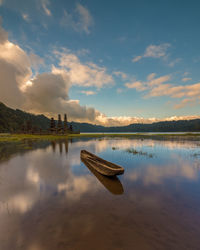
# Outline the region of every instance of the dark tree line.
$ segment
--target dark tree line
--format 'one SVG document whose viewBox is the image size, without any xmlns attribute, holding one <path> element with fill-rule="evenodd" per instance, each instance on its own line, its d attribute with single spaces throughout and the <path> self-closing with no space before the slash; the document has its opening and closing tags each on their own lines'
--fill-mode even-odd
<svg viewBox="0 0 200 250">
<path fill-rule="evenodd" d="M 31 128 L 40 129 L 47 129 L 49 128 L 50 120 L 46 117 L 43 115 L 35 115 L 28 113 L 25 112 L 18 109 L 15 110 L 8 107 L 2 103 L 0 103 L 0 132 L 16 132 L 21 131 L 24 127 L 29 126 L 31 126 Z"/>
<path fill-rule="evenodd" d="M 200 131 L 200 119 L 196 119 L 192 120 L 188 120 L 172 121 L 160 122 L 149 124 L 131 124 L 127 126 L 115 127 L 107 127 L 85 123 L 69 122 L 68 125 L 73 127 L 74 131 L 87 132 L 179 132 Z M 8 107 L 2 103 L 0 103 L 0 132 L 20 132 L 24 126 L 30 123 L 33 128 L 37 129 L 48 130 L 51 123 L 49 119 L 43 115 L 36 115 L 24 112 L 18 109 L 15 110 Z"/>
</svg>

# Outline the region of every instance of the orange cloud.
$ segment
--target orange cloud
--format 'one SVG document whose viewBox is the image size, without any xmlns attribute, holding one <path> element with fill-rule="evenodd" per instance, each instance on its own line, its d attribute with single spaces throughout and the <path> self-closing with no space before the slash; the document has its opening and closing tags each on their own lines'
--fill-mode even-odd
<svg viewBox="0 0 200 250">
<path fill-rule="evenodd" d="M 183 80 L 181 81 L 186 82 L 192 80 L 192 78 L 188 78 L 186 77 L 181 79 Z"/>
<path fill-rule="evenodd" d="M 195 103 L 197 99 L 198 100 L 199 100 L 200 94 L 200 83 L 196 83 L 191 85 L 179 85 L 175 86 L 172 84 L 167 82 L 171 79 L 171 76 L 169 75 L 162 76 L 158 78 L 155 78 L 156 75 L 157 74 L 153 73 L 147 76 L 147 81 L 141 82 L 143 81 L 135 81 L 131 83 L 125 83 L 126 88 L 134 88 L 138 91 L 145 91 L 147 92 L 145 96 L 145 98 L 151 97 L 164 96 L 168 96 L 172 98 L 184 98 L 180 103 L 174 106 L 177 110 L 177 108 L 181 108 L 190 103 Z"/>
</svg>

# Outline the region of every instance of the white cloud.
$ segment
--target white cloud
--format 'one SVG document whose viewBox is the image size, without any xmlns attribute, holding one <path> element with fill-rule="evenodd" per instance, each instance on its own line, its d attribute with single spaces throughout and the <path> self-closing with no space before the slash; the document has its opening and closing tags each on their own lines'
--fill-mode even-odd
<svg viewBox="0 0 200 250">
<path fill-rule="evenodd" d="M 157 45 L 151 45 L 147 47 L 145 52 L 143 56 L 143 57 L 147 57 L 158 58 L 164 57 L 166 56 L 166 52 L 169 47 L 170 47 L 170 44 L 166 43 L 165 44 Z"/>
<path fill-rule="evenodd" d="M 100 115 L 96 117 L 97 124 L 100 124 L 106 126 L 123 126 L 128 125 L 132 123 L 141 123 L 143 122 L 150 123 L 154 121 L 154 118 L 150 119 L 152 118 L 147 119 L 140 117 L 132 117 L 126 116 L 112 117 L 108 117 L 105 115 L 101 113 L 102 114 L 98 114 Z"/>
<path fill-rule="evenodd" d="M 33 53 L 31 53 L 29 54 L 29 58 L 32 68 L 33 68 L 37 71 L 40 67 L 40 66 L 44 66 L 45 65 L 44 60 L 44 59 L 37 55 Z"/>
<path fill-rule="evenodd" d="M 83 91 L 85 90 L 82 91 L 80 92 L 86 95 L 95 95 L 97 93 L 94 91 Z"/>
<path fill-rule="evenodd" d="M 55 117 L 57 113 L 67 113 L 70 120 L 79 121 L 94 122 L 96 117 L 100 113 L 93 108 L 79 105 L 79 100 L 70 100 L 68 93 L 69 89 L 71 85 L 70 81 L 70 77 L 66 74 L 57 72 L 52 70 L 52 72 L 46 73 L 38 74 L 34 79 L 30 80 L 32 84 L 28 85 L 24 93 L 26 97 L 26 102 L 24 106 L 26 110 L 36 113 L 42 113 L 48 116 L 53 116 Z"/>
<path fill-rule="evenodd" d="M 52 14 L 49 8 L 47 7 L 50 5 L 49 0 L 41 0 L 41 4 L 44 11 L 47 16 L 51 16 Z"/>
<path fill-rule="evenodd" d="M 167 57 L 167 50 L 170 46 L 170 44 L 166 43 L 158 45 L 149 45 L 146 49 L 143 55 L 141 55 L 137 56 L 132 59 L 133 62 L 136 62 L 142 59 L 143 58 L 148 58 L 146 57 L 155 58 L 161 58 L 166 59 Z"/>
<path fill-rule="evenodd" d="M 162 120 L 179 119 L 193 119 L 199 116 L 173 117 L 162 119 L 157 118 L 129 117 L 125 116 L 115 117 L 109 117 L 92 107 L 81 106 L 78 100 L 71 100 L 69 96 L 69 89 L 74 84 L 85 86 L 94 86 L 98 88 L 103 86 L 113 84 L 112 76 L 107 74 L 105 68 L 92 63 L 81 63 L 78 57 L 68 51 L 64 53 L 55 52 L 55 55 L 60 57 L 60 65 L 56 67 L 52 65 L 52 70 L 49 72 L 37 74 L 33 77 L 31 67 L 35 63 L 43 63 L 42 59 L 35 55 L 28 56 L 19 46 L 9 41 L 6 32 L 0 25 L 0 100 L 9 106 L 15 108 L 19 108 L 36 113 L 43 113 L 46 115 L 56 117 L 58 113 L 67 113 L 70 120 L 100 124 L 107 126 L 111 126 L 127 125 L 131 123 L 146 122 L 153 122 Z M 154 72 L 147 77 L 147 82 L 136 81 L 125 85 L 128 87 L 135 88 L 140 91 L 147 90 L 149 96 L 159 96 L 168 95 L 174 98 L 195 99 L 199 98 L 200 94 L 200 83 L 183 86 L 174 86 L 166 82 L 171 79 L 169 75 L 156 78 Z M 190 103 L 190 100 L 184 100 L 183 103 Z"/>
<path fill-rule="evenodd" d="M 139 117 L 121 116 L 116 117 L 108 117 L 105 115 L 101 113 L 99 113 L 99 114 L 96 118 L 96 124 L 98 124 L 106 126 L 125 126 L 130 124 L 141 123 L 151 123 L 163 121 L 173 121 L 184 120 L 199 119 L 200 117 L 200 116 L 196 115 L 186 116 L 175 116 L 163 118 L 159 118 L 153 117 L 149 118 Z"/>
<path fill-rule="evenodd" d="M 117 71 L 115 71 L 112 73 L 118 77 L 121 77 L 123 81 L 124 80 L 127 78 L 127 74 L 123 73 L 125 72 Z"/>
<path fill-rule="evenodd" d="M 24 51 L 18 46 L 8 41 L 8 37 L 6 32 L 0 25 L 0 83 L 1 81 L 0 88 L 0 100 L 6 104 L 12 107 L 18 108 L 22 107 L 24 101 L 24 97 L 21 90 L 26 82 L 30 77 L 32 73 L 30 67 L 30 62 L 28 57 Z"/>
<path fill-rule="evenodd" d="M 1 81 L 0 90 L 0 100 L 9 106 L 16 108 L 21 108 L 27 111 L 31 111 L 37 113 L 43 113 L 47 115 L 55 115 L 61 112 L 67 112 L 70 119 L 87 121 L 93 122 L 99 113 L 93 108 L 82 106 L 76 101 L 70 100 L 68 93 L 69 89 L 71 86 L 71 80 L 69 75 L 65 70 L 52 67 L 52 72 L 37 74 L 32 78 L 31 64 L 43 63 L 41 58 L 33 54 L 29 56 L 19 46 L 12 43 L 7 39 L 7 33 L 0 27 L 0 83 Z"/>
<path fill-rule="evenodd" d="M 134 88 L 139 91 L 144 91 L 146 89 L 146 85 L 145 87 L 144 84 L 142 82 L 138 81 L 133 81 L 135 82 L 129 82 L 131 83 L 127 82 L 129 83 L 125 83 L 125 86 L 128 88 Z"/>
<path fill-rule="evenodd" d="M 81 29 L 87 33 L 90 33 L 89 28 L 93 23 L 93 19 L 89 11 L 89 10 L 79 3 L 76 7 L 76 11 L 78 12 L 80 19 L 78 26 L 80 26 Z"/>
<path fill-rule="evenodd" d="M 74 29 L 75 31 L 80 32 L 84 32 L 87 34 L 91 33 L 90 32 L 90 28 L 94 23 L 93 19 L 88 9 L 79 3 L 78 3 L 73 13 L 70 13 L 66 10 L 64 10 L 64 15 L 62 19 L 61 20 L 61 25 L 66 27 L 70 27 Z"/>
<path fill-rule="evenodd" d="M 142 59 L 143 56 L 137 56 L 132 59 L 133 62 L 137 62 Z"/>
<path fill-rule="evenodd" d="M 89 87 L 92 86 L 99 88 L 103 87 L 105 85 L 109 85 L 114 83 L 113 79 L 111 75 L 107 74 L 106 68 L 105 67 L 101 67 L 95 64 L 90 62 L 86 63 L 82 63 L 76 55 L 72 53 L 68 52 L 60 52 L 56 51 L 54 52 L 58 57 L 59 55 L 60 61 L 59 66 L 65 71 L 69 74 L 72 84 Z"/>
<path fill-rule="evenodd" d="M 25 93 L 28 98 L 27 99 L 26 107 L 28 110 L 44 112 L 46 113 L 50 111 L 55 114 L 56 110 L 61 109 L 61 101 L 64 100 L 69 100 L 68 94 L 69 83 L 69 79 L 65 80 L 62 76 L 62 75 L 50 73 L 44 73 L 42 74 L 38 74 L 34 79 L 30 80 L 32 84 L 27 86 Z"/>
</svg>

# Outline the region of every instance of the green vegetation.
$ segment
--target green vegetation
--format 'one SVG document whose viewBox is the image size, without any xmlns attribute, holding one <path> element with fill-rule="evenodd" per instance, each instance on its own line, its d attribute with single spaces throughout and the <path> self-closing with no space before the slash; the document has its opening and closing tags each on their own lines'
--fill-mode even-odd
<svg viewBox="0 0 200 250">
<path fill-rule="evenodd" d="M 199 153 L 195 153 L 191 155 L 192 157 L 199 158 L 200 156 L 200 151 Z"/>
<path fill-rule="evenodd" d="M 150 124 L 131 124 L 127 126 L 113 127 L 106 127 L 99 125 L 95 125 L 87 123 L 70 122 L 69 125 L 72 125 L 74 131 L 87 132 L 91 132 L 93 133 L 98 132 L 115 133 L 122 132 L 120 133 L 138 132 L 144 133 L 147 132 L 184 132 L 191 131 L 195 132 L 200 131 L 200 119 L 195 119 L 193 120 L 187 120 L 159 122 L 154 123 Z M 9 132 L 16 133 L 22 131 L 22 127 L 29 121 L 35 130 L 41 129 L 42 130 L 47 130 L 50 126 L 50 119 L 49 119 L 43 115 L 35 115 L 22 111 L 18 109 L 15 110 L 8 107 L 0 102 L 0 132 Z M 96 137 L 100 137 L 97 134 Z M 87 136 L 90 137 L 90 135 Z"/>
<path fill-rule="evenodd" d="M 112 150 L 118 150 L 120 148 L 116 147 L 112 147 Z"/>
<path fill-rule="evenodd" d="M 50 141 L 55 140 L 70 138 L 84 138 L 82 137 L 91 138 L 124 138 L 141 139 L 141 140 L 145 139 L 166 140 L 200 140 L 200 135 L 196 134 L 153 134 L 155 135 L 149 134 L 150 135 L 144 134 L 103 134 L 97 133 L 99 134 L 90 134 L 92 133 L 87 134 L 87 133 L 82 134 L 78 134 L 58 135 L 40 135 L 22 134 L 18 134 L 0 133 L 0 142 L 12 141 L 15 142 L 25 140 L 46 140 Z M 113 147 L 112 150 L 116 150 L 119 148 Z"/>
<path fill-rule="evenodd" d="M 8 141 L 18 142 L 24 140 L 47 140 L 52 141 L 50 140 L 55 140 L 67 138 L 69 137 L 62 135 L 39 135 L 23 134 L 0 134 L 0 142 L 6 141 L 10 142 Z"/>
<path fill-rule="evenodd" d="M 152 158 L 154 155 L 153 154 L 141 151 L 138 151 L 133 148 L 134 149 L 130 148 L 128 149 L 126 149 L 125 152 L 135 155 L 148 156 L 146 157 Z"/>
<path fill-rule="evenodd" d="M 22 128 L 25 122 L 30 121 L 33 127 L 37 128 L 38 129 L 45 129 L 49 128 L 50 124 L 50 120 L 46 117 L 43 115 L 35 115 L 28 113 L 25 112 L 18 109 L 15 110 L 8 107 L 2 103 L 0 101 L 0 132 L 12 132 L 21 131 Z"/>
</svg>

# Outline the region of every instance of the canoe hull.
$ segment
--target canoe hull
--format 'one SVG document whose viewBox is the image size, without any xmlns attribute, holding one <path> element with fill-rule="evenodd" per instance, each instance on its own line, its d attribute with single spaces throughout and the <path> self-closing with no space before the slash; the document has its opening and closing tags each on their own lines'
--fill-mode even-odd
<svg viewBox="0 0 200 250">
<path fill-rule="evenodd" d="M 89 165 L 95 169 L 95 170 L 103 175 L 108 176 L 112 176 L 119 175 L 124 173 L 124 168 L 118 165 L 105 160 L 85 150 L 81 150 L 81 158 L 87 161 Z"/>
<path fill-rule="evenodd" d="M 103 175 L 95 170 L 90 164 L 88 161 L 81 158 L 81 160 L 85 165 L 91 172 L 99 181 L 105 188 L 113 194 L 116 195 L 120 195 L 124 193 L 123 185 L 122 184 L 118 178 L 117 176 L 107 176 Z"/>
</svg>

